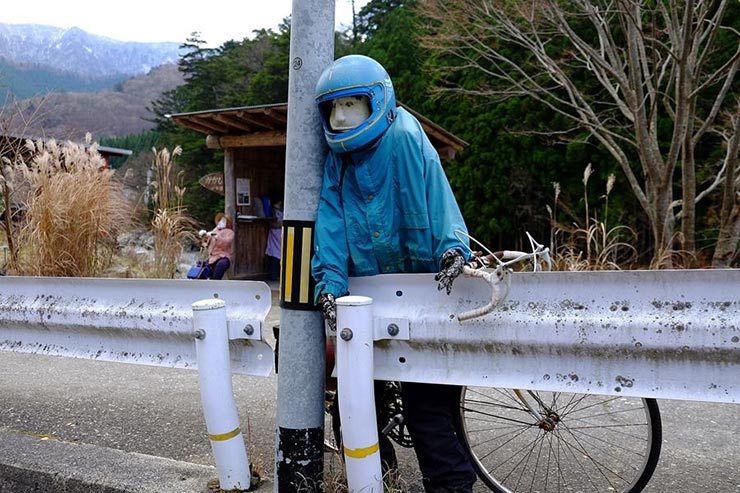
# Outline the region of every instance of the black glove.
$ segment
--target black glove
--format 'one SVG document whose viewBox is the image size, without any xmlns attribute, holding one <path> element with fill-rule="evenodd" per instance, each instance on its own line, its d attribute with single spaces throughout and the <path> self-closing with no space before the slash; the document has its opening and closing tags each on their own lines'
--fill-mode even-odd
<svg viewBox="0 0 740 493">
<path fill-rule="evenodd" d="M 319 295 L 318 301 L 318 305 L 321 309 L 324 317 L 328 324 L 331 331 L 336 331 L 336 300 L 334 295 L 327 293 L 323 293 Z"/>
<path fill-rule="evenodd" d="M 463 255 L 457 249 L 449 249 L 443 253 L 441 264 L 441 268 L 440 272 L 436 274 L 435 279 L 439 283 L 437 287 L 438 290 L 445 289 L 448 296 L 451 292 L 453 281 L 462 273 L 465 262 Z"/>
</svg>

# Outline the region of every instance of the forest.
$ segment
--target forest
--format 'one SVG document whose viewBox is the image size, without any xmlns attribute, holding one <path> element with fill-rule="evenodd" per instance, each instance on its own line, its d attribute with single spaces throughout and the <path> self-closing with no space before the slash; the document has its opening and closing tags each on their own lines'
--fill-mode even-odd
<svg viewBox="0 0 740 493">
<path fill-rule="evenodd" d="M 356 53 L 371 56 L 383 64 L 393 79 L 397 99 L 469 143 L 466 149 L 444 165 L 471 234 L 492 249 L 526 247 L 526 231 L 555 250 L 568 268 L 612 268 L 737 267 L 740 232 L 740 131 L 740 94 L 737 73 L 740 63 L 740 5 L 737 1 L 525 0 L 498 3 L 488 0 L 372 0 L 355 14 L 353 27 L 335 34 L 335 56 Z M 213 50 L 195 32 L 186 42 L 178 67 L 187 83 L 166 93 L 149 108 L 156 116 L 156 146 L 183 149 L 177 163 L 184 170 L 187 209 L 198 219 L 208 218 L 223 207 L 221 197 L 198 187 L 199 177 L 222 168 L 223 156 L 205 146 L 202 135 L 175 126 L 165 114 L 287 102 L 290 19 L 286 18 L 277 29 L 261 29 L 242 41 L 230 41 Z M 151 134 L 143 138 L 151 150 Z"/>
</svg>

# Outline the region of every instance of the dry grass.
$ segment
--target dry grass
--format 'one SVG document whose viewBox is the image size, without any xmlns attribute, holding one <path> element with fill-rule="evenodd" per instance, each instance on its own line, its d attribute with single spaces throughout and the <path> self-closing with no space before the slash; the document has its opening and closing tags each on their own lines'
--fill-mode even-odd
<svg viewBox="0 0 740 493">
<path fill-rule="evenodd" d="M 17 264 L 19 248 L 17 238 L 20 222 L 20 212 L 18 196 L 19 189 L 18 182 L 19 173 L 18 168 L 24 157 L 29 157 L 23 138 L 29 127 L 36 121 L 40 107 L 30 114 L 25 114 L 18 102 L 13 96 L 8 96 L 3 105 L 0 105 L 0 195 L 2 199 L 0 203 L 0 217 L 5 238 L 3 244 L 7 246 L 7 265 L 13 267 Z"/>
<path fill-rule="evenodd" d="M 177 272 L 177 266 L 185 245 L 196 241 L 193 232 L 197 223 L 188 215 L 183 203 L 185 189 L 182 185 L 183 173 L 176 170 L 174 158 L 181 154 L 181 149 L 178 145 L 171 153 L 166 148 L 159 151 L 153 149 L 154 155 L 153 170 L 155 178 L 153 185 L 153 214 L 151 222 L 151 230 L 154 236 L 154 261 L 147 273 L 147 277 L 162 278 L 174 278 Z"/>
<path fill-rule="evenodd" d="M 654 270 L 665 269 L 667 265 L 672 269 L 687 269 L 694 268 L 700 263 L 696 254 L 684 250 L 672 249 L 670 250 L 661 250 L 651 261 L 649 269 Z M 681 244 L 679 240 L 674 240 L 672 244 Z M 680 237 L 680 232 L 675 235 Z"/>
<path fill-rule="evenodd" d="M 324 469 L 324 477 L 323 490 L 327 493 L 348 493 L 349 489 L 347 484 L 346 473 L 343 460 L 340 454 L 335 452 L 325 452 Z M 385 493 L 400 493 L 411 490 L 412 484 L 397 471 L 396 473 L 386 473 L 383 479 L 383 489 Z M 400 462 L 399 467 L 404 470 L 413 466 Z"/>
<path fill-rule="evenodd" d="M 97 150 L 97 144 L 82 146 L 73 142 L 41 141 L 35 142 L 28 139 L 26 146 L 32 156 L 30 163 L 21 162 L 16 165 L 30 191 L 23 202 L 23 226 L 18 236 L 20 248 L 17 264 L 13 266 L 13 273 L 20 275 L 70 277 L 97 277 L 108 268 L 116 250 L 116 236 L 130 223 L 131 209 L 124 197 L 121 185 L 113 179 L 113 171 L 106 168 L 104 160 Z"/>
<path fill-rule="evenodd" d="M 66 277 L 129 277 L 174 278 L 185 246 L 197 241 L 193 233 L 197 223 L 186 213 L 183 201 L 182 173 L 178 173 L 174 161 L 181 149 L 154 151 L 152 169 L 155 180 L 151 186 L 150 223 L 148 227 L 153 235 L 153 255 L 137 253 L 134 248 L 125 247 L 120 252 L 116 238 L 135 222 L 136 213 L 131 203 L 125 199 L 122 186 L 107 167 L 95 144 L 80 145 L 70 142 L 27 140 L 22 150 L 12 149 L 13 160 L 3 155 L 3 165 L 0 182 L 3 204 L 10 199 L 12 191 L 14 203 L 21 203 L 21 213 L 2 223 L 13 227 L 13 235 L 4 234 L 9 245 L 13 239 L 15 248 L 9 248 L 8 273 L 18 275 Z M 10 209 L 2 205 L 0 212 Z"/>
<path fill-rule="evenodd" d="M 608 227 L 606 221 L 600 221 L 595 213 L 593 218 L 589 208 L 587 189 L 592 171 L 590 163 L 584 171 L 583 181 L 584 187 L 585 217 L 584 226 L 578 224 L 566 225 L 557 221 L 560 190 L 559 183 L 553 183 L 555 195 L 553 208 L 548 207 L 551 221 L 551 250 L 553 257 L 553 269 L 567 271 L 598 270 L 616 270 L 633 265 L 637 259 L 637 251 L 631 243 L 636 239 L 636 232 L 627 226 Z M 615 175 L 608 176 L 604 198 L 604 217 L 608 217 L 608 199 L 615 182 Z"/>
</svg>

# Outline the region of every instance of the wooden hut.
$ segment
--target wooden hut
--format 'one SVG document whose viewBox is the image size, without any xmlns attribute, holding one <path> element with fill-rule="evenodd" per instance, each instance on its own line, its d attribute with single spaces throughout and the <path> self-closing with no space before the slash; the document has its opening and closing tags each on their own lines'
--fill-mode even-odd
<svg viewBox="0 0 740 493">
<path fill-rule="evenodd" d="M 231 279 L 264 279 L 267 275 L 264 254 L 269 226 L 272 219 L 269 208 L 265 208 L 265 198 L 273 198 L 283 195 L 285 179 L 287 104 L 266 105 L 202 111 L 168 115 L 178 125 L 205 134 L 207 148 L 224 150 L 223 192 L 225 197 L 225 213 L 235 219 L 234 224 L 235 237 Z M 465 142 L 404 105 L 419 120 L 431 141 L 443 160 L 450 159 L 465 146 Z M 218 178 L 203 177 L 211 181 L 211 186 L 219 187 Z"/>
</svg>

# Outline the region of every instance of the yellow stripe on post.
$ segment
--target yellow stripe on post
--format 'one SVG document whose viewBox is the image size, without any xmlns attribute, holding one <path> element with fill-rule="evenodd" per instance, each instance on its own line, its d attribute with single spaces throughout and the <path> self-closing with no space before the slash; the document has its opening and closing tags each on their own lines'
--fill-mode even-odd
<svg viewBox="0 0 740 493">
<path fill-rule="evenodd" d="M 344 454 L 349 457 L 359 459 L 365 458 L 371 455 L 379 450 L 379 443 L 375 443 L 375 444 L 368 447 L 355 449 L 350 449 L 344 446 Z"/>
<path fill-rule="evenodd" d="M 293 282 L 292 278 L 295 235 L 295 227 L 287 227 L 287 239 L 286 244 L 287 250 L 285 258 L 286 264 L 285 270 L 286 270 L 284 293 L 284 300 L 288 302 L 292 302 L 292 294 Z"/>
<path fill-rule="evenodd" d="M 241 432 L 239 426 L 237 428 L 229 432 L 221 434 L 209 434 L 208 436 L 209 440 L 214 441 L 225 441 L 238 436 Z"/>
<path fill-rule="evenodd" d="M 309 303 L 309 299 L 310 295 L 309 291 L 310 281 L 311 256 L 312 250 L 311 246 L 312 240 L 312 230 L 309 228 L 304 228 L 302 240 L 300 283 L 299 303 Z"/>
<path fill-rule="evenodd" d="M 313 254 L 313 239 L 314 223 L 307 221 L 283 221 L 283 228 L 281 274 L 280 307 L 285 308 L 303 310 L 317 310 L 313 300 L 315 288 L 315 282 L 311 275 L 311 261 Z"/>
</svg>

